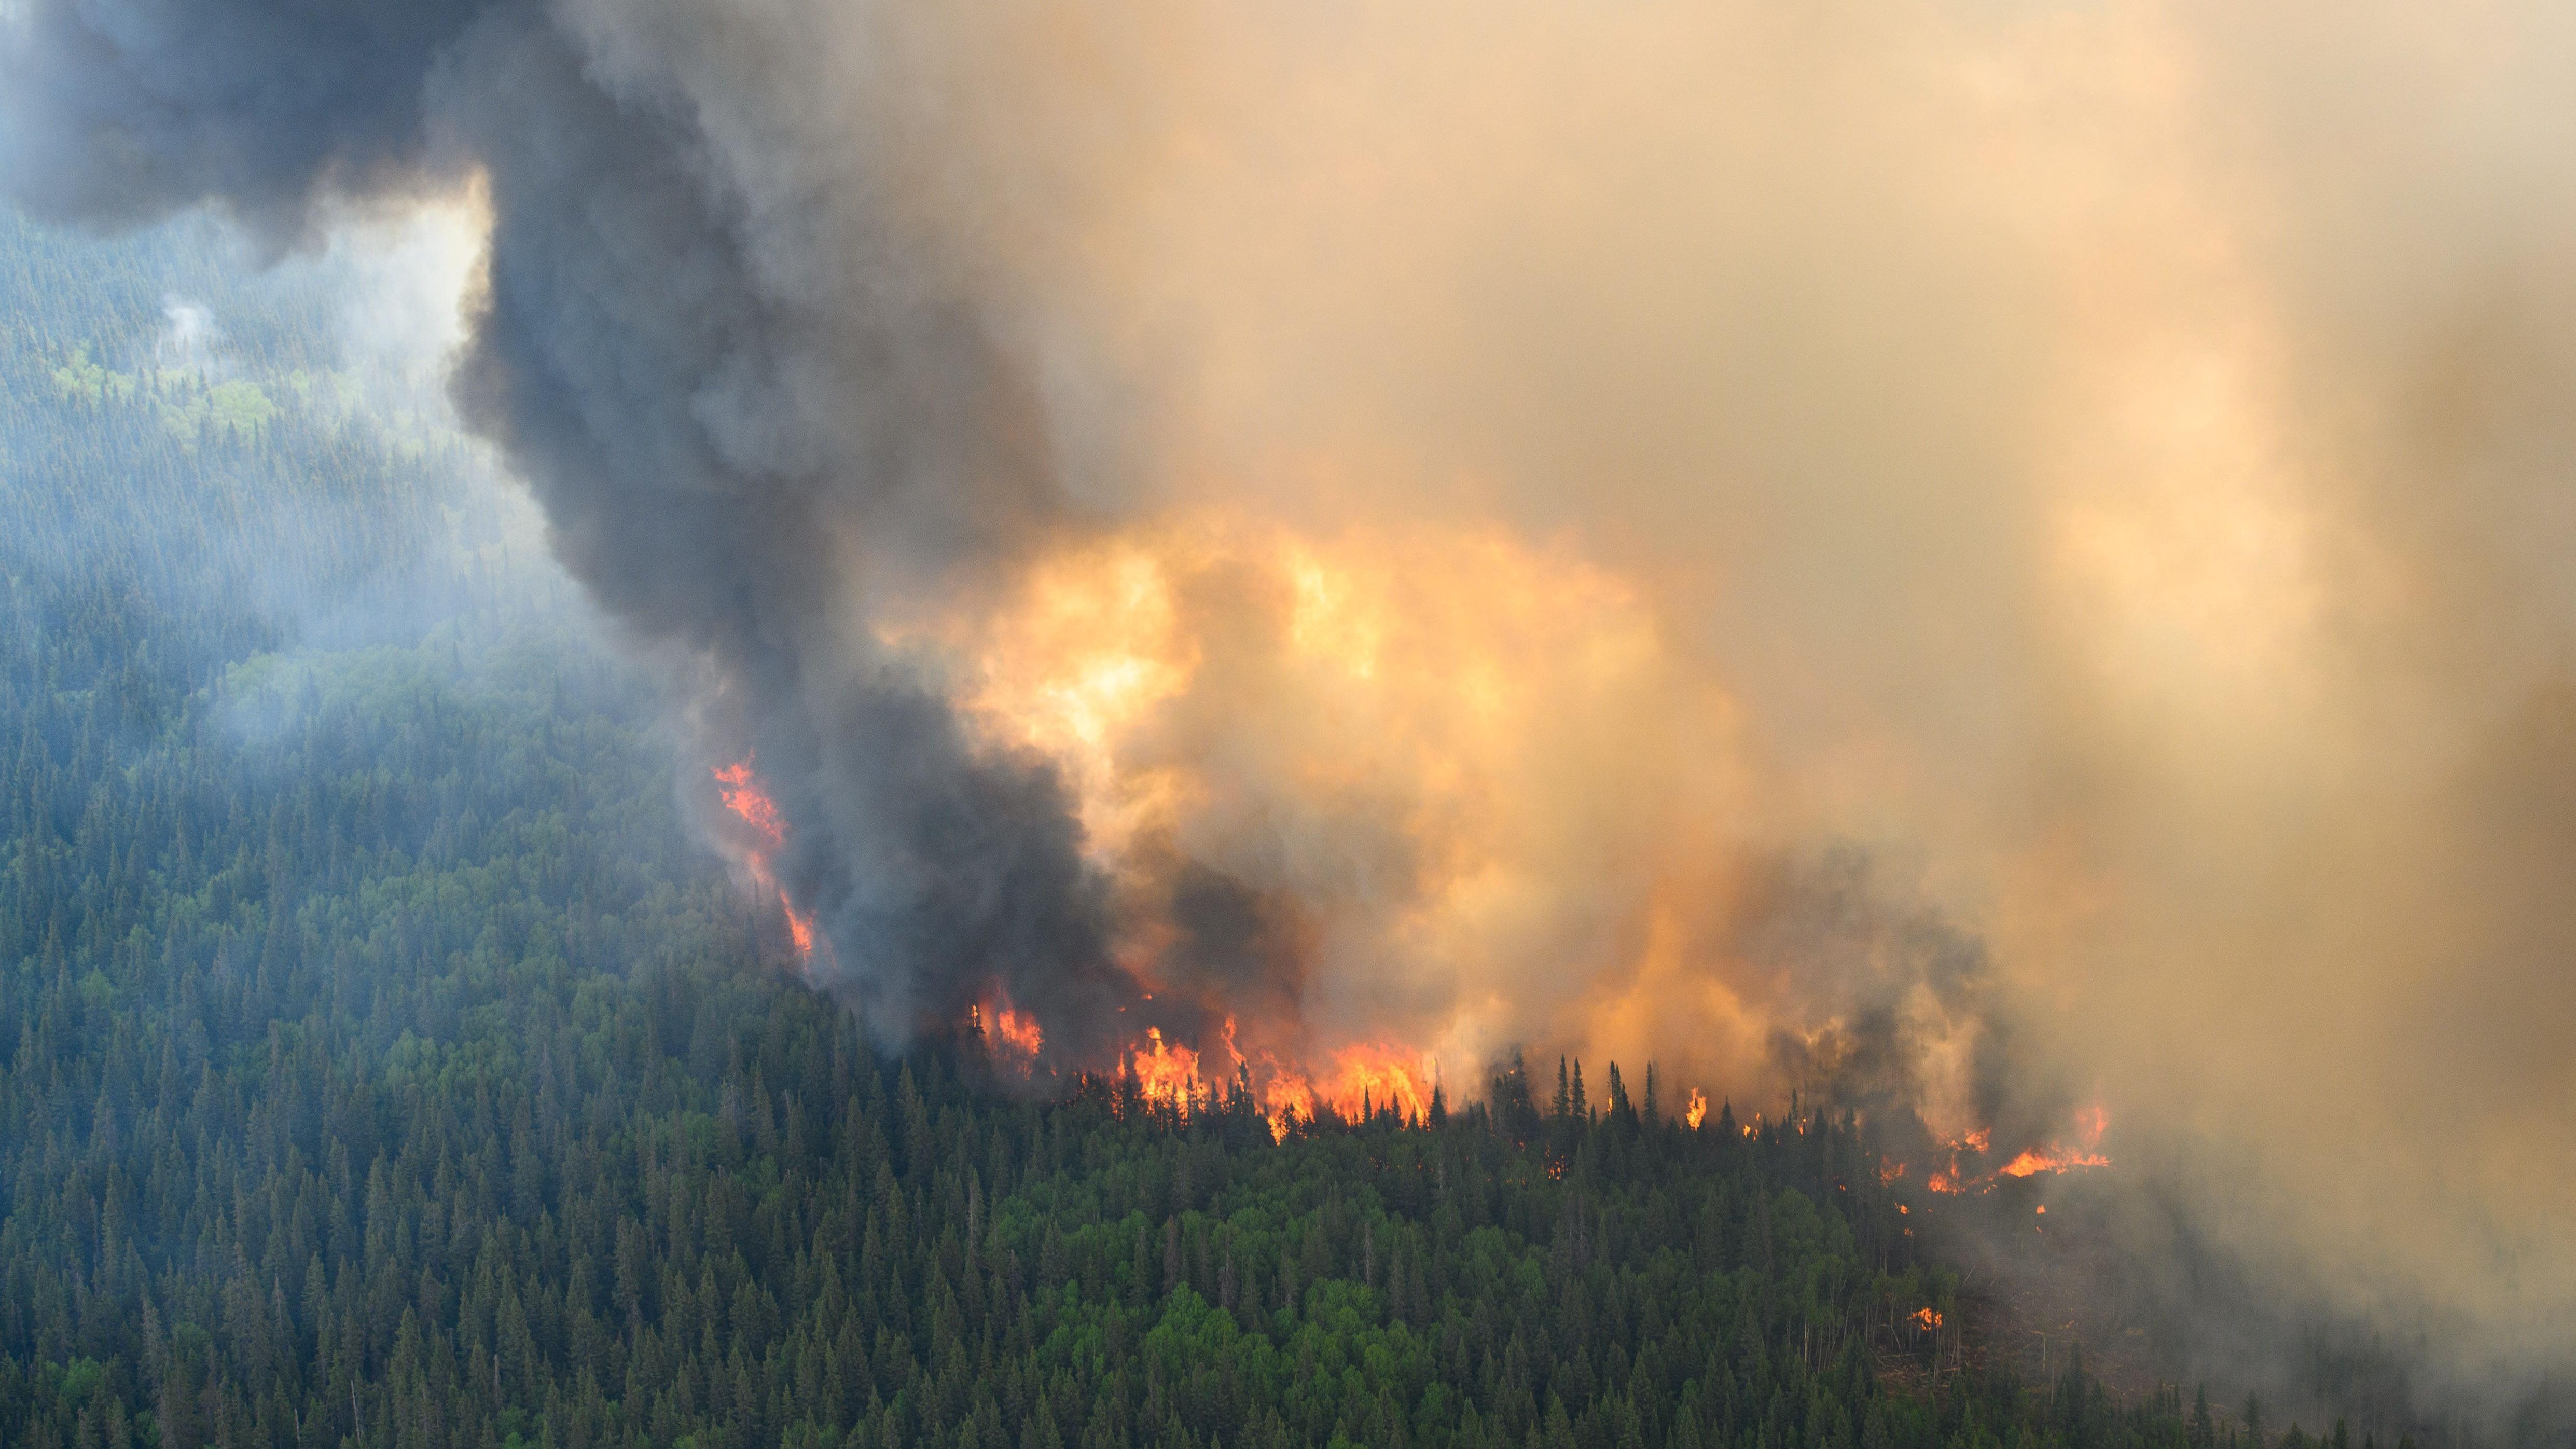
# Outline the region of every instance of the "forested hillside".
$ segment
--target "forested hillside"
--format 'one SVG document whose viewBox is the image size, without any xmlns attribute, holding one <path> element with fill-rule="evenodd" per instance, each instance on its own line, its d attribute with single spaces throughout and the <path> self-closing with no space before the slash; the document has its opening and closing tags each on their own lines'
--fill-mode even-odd
<svg viewBox="0 0 2576 1449">
<path fill-rule="evenodd" d="M 1113 1080 L 1046 1095 L 991 1082 L 971 1036 L 882 1060 L 843 1010 L 790 978 L 716 861 L 685 836 L 640 688 L 551 617 L 563 598 L 517 576 L 472 491 L 465 445 L 372 406 L 343 370 L 314 299 L 237 290 L 185 229 L 103 247 L 7 224 L 0 257 L 0 983 L 0 1443 L 62 1449 L 373 1445 L 999 1446 L 1544 1445 L 1840 1449 L 2203 1446 L 2240 1437 L 2167 1396 L 2118 1406 L 2075 1370 L 2047 1385 L 1934 1372 L 1954 1282 L 1921 1258 L 1855 1127 L 1827 1117 L 1688 1128 L 1614 1069 L 1539 1090 L 1507 1071 L 1428 1123 L 1329 1121 L 1279 1141 L 1246 1105 L 1175 1118 Z M 171 357 L 174 287 L 224 322 L 227 353 Z"/>
</svg>

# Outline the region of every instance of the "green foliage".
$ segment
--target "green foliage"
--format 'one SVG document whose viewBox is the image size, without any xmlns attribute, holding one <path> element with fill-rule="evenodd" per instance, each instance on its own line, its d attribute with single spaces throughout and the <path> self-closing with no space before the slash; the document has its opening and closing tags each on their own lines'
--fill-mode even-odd
<svg viewBox="0 0 2576 1449">
<path fill-rule="evenodd" d="M 1915 1253 L 1851 1123 L 1819 1117 L 1689 1132 L 1607 1072 L 1600 1109 L 1571 1065 L 1547 1114 L 1516 1071 L 1434 1126 L 1330 1121 L 1278 1141 L 1242 1099 L 1181 1120 L 1108 1081 L 1034 1101 L 953 1043 L 882 1060 L 839 1006 L 784 974 L 738 894 L 680 827 L 663 758 L 631 684 L 546 628 L 484 611 L 435 451 L 330 412 L 331 361 L 291 319 L 247 325 L 272 381 L 243 391 L 89 361 L 135 356 L 157 296 L 150 253 L 125 252 L 86 320 L 38 285 L 65 262 L 41 236 L 12 231 L 0 248 L 0 290 L 17 287 L 0 420 L 0 487 L 20 510 L 0 561 L 0 1442 L 56 1449 L 686 1445 L 691 1447 L 1501 1445 L 1774 1449 L 2183 1449 L 2211 1433 L 2173 1401 L 2117 1408 L 2077 1370 L 2041 1393 L 1995 1378 L 1908 1393 L 1925 1360 L 1902 1316 L 1952 1291 Z M 270 572 L 383 626 L 324 637 L 279 606 Z M 173 396 L 206 425 L 162 427 Z"/>
</svg>

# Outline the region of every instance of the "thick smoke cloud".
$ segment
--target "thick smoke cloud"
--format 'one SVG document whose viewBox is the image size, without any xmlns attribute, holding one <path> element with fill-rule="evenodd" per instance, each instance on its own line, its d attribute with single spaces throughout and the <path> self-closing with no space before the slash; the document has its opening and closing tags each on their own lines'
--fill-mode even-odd
<svg viewBox="0 0 2576 1449">
<path fill-rule="evenodd" d="M 717 680 L 704 727 L 725 752 L 754 757 L 790 828 L 778 878 L 831 942 L 827 979 L 850 992 L 879 1033 L 898 1040 L 926 1022 L 953 1020 L 994 980 L 1095 1054 L 1134 988 L 1108 966 L 1104 903 L 1048 763 L 972 747 L 931 679 L 879 648 L 858 605 L 867 594 L 997 565 L 1053 524 L 1062 507 L 1023 383 L 976 315 L 866 215 L 830 215 L 875 183 L 863 170 L 793 196 L 768 194 L 751 163 L 826 147 L 828 136 L 770 138 L 757 155 L 729 157 L 685 78 L 654 68 L 669 57 L 721 58 L 725 36 L 670 37 L 671 50 L 635 59 L 612 36 L 568 34 L 551 21 L 491 18 L 429 84 L 433 105 L 484 168 L 495 203 L 488 308 L 460 371 L 469 414 L 525 460 L 566 562 L 627 625 L 704 663 Z"/>
<path fill-rule="evenodd" d="M 2098 1098 L 2122 1162 L 2255 1284 L 2425 1338 L 2434 1373 L 2493 1388 L 2563 1365 L 2576 1277 L 2563 1185 L 2576 1171 L 2576 587 L 2563 563 L 2576 536 L 2576 138 L 2569 20 L 2523 2 L 2428 17 L 2398 6 L 1565 4 L 1430 0 L 1410 5 L 613 3 L 339 6 L 38 0 L 18 13 L 0 103 L 9 183 L 40 208 L 117 222 L 210 201 L 283 244 L 348 208 L 479 187 L 492 247 L 457 394 L 529 476 L 566 562 L 676 677 L 707 766 L 751 755 L 787 822 L 778 884 L 818 917 L 832 975 L 891 1041 L 1002 986 L 1076 1059 L 1128 1039 L 1150 978 L 1158 1011 L 1260 1014 L 1290 1053 L 1385 1035 L 1464 1064 L 1514 1041 L 1640 1058 L 1744 1099 L 1803 1082 L 2009 1133 Z"/>
<path fill-rule="evenodd" d="M 797 198 L 758 192 L 763 183 L 672 72 L 689 37 L 643 33 L 686 14 L 593 16 L 511 5 L 192 5 L 37 8 L 21 21 L 6 110 L 9 180 L 36 207 L 116 221 L 210 200 L 280 244 L 308 235 L 332 213 L 476 180 L 492 213 L 488 279 L 455 386 L 468 420 L 505 444 L 529 476 L 566 563 L 624 626 L 713 681 L 702 726 L 712 747 L 755 756 L 792 829 L 781 881 L 828 929 L 839 978 L 888 1037 L 958 1014 L 995 977 L 1073 1034 L 1108 1028 L 1129 987 L 1107 966 L 1101 898 L 1047 764 L 971 749 L 932 682 L 877 649 L 846 605 L 889 575 L 984 567 L 1048 527 L 1060 507 L 1025 389 L 965 298 L 948 293 L 867 216 L 865 168 Z M 750 105 L 786 107 L 816 99 L 751 89 Z M 723 36 L 695 62 L 721 62 Z"/>
</svg>

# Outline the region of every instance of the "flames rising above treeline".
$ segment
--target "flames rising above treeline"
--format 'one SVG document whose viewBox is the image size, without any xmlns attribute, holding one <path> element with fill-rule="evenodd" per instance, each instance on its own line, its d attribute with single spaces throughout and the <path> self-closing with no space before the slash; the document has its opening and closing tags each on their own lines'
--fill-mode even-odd
<svg viewBox="0 0 2576 1449">
<path fill-rule="evenodd" d="M 1344 1047 L 1315 1075 L 1269 1055 L 1249 1056 L 1234 1044 L 1234 1024 L 1229 1018 L 1218 1048 L 1204 1055 L 1191 1047 L 1165 1043 L 1161 1029 L 1147 1026 L 1136 1049 L 1121 1054 L 1107 1073 L 1063 1073 L 1042 1067 L 1043 1035 L 1032 1020 L 1006 1006 L 988 1012 L 981 1004 L 969 1013 L 967 1028 L 1003 1078 L 1034 1083 L 1044 1071 L 1048 1086 L 1077 1091 L 1084 1082 L 1107 1078 L 1123 1097 L 1129 1088 L 1140 1105 L 1182 1118 L 1230 1109 L 1238 1097 L 1267 1121 L 1275 1139 L 1323 1121 L 1366 1122 L 1385 1117 L 1403 1124 L 1432 1123 L 1443 1114 L 1446 1096 L 1436 1063 L 1392 1048 Z"/>
<path fill-rule="evenodd" d="M 1508 1049 L 1667 1050 L 1722 1095 L 1759 1096 L 1803 1081 L 1880 1111 L 1984 1121 L 1971 1073 L 1983 1018 L 1981 953 L 1926 905 L 1892 898 L 1858 852 L 1801 861 L 1761 856 L 1738 831 L 1747 800 L 1728 698 L 1703 665 L 1678 650 L 1645 587 L 1574 552 L 1488 529 L 1352 526 L 1325 537 L 1232 514 L 1202 514 L 1070 541 L 964 607 L 891 611 L 875 621 L 872 648 L 929 662 L 979 751 L 1032 763 L 1063 788 L 1085 874 L 1099 886 L 1099 978 L 1115 986 L 1067 1016 L 1044 1001 L 1045 968 L 998 960 L 949 980 L 919 1020 L 876 1023 L 885 1030 L 939 1029 L 968 1013 L 1053 1080 L 1129 1071 L 1159 1100 L 1245 1078 L 1276 1122 L 1325 1102 L 1352 1118 L 1373 1102 L 1421 1118 L 1447 1064 L 1472 1084 Z M 822 982 L 846 979 L 807 899 L 779 875 L 792 823 L 759 782 L 756 756 L 712 767 L 717 827 L 754 890 L 777 899 L 797 953 Z"/>
<path fill-rule="evenodd" d="M 1227 978 L 1206 979 L 1140 948 L 1130 958 L 1137 980 L 1123 1037 L 1112 1034 L 1107 1058 L 1048 1052 L 1046 1025 L 994 983 L 967 1006 L 962 1024 L 1004 1081 L 1061 1093 L 1094 1082 L 1114 1083 L 1113 1097 L 1181 1117 L 1230 1109 L 1238 1095 L 1281 1137 L 1320 1120 L 1428 1122 L 1448 1095 L 1438 1054 L 1382 1040 L 1317 1047 L 1306 1023 L 1294 1015 L 1247 1033 L 1226 1007 Z M 1118 787 L 1120 739 L 1159 703 L 1186 696 L 1203 652 L 1175 642 L 1183 633 L 1159 565 L 1124 550 L 1104 570 L 1076 580 L 1042 576 L 1040 616 L 1011 623 L 1043 634 L 1069 627 L 1088 647 L 1037 649 L 1042 668 L 988 705 L 1000 726 L 1074 750 L 1067 769 L 1089 783 L 1084 807 L 1101 811 L 1091 835 L 1105 870 L 1120 868 L 1122 847 L 1173 827 L 1155 814 L 1198 793 L 1164 779 L 1131 791 Z M 1393 621 L 1354 605 L 1348 585 L 1304 549 L 1285 550 L 1282 569 L 1295 584 L 1283 634 L 1294 652 L 1312 650 L 1363 686 L 1381 667 L 1380 651 L 1404 631 Z M 1978 1126 L 1937 1144 L 1944 1161 L 1922 1180 L 1934 1194 L 1988 1191 L 1995 1181 L 2103 1167 L 2108 1115 L 2097 1103 L 2068 1113 L 2064 1140 L 2034 1140 L 1997 1155 L 1992 1127 Z M 739 828 L 727 836 L 751 888 L 775 899 L 795 954 L 811 969 L 818 948 L 810 917 L 779 885 L 769 863 L 785 843 L 779 814 L 747 760 L 711 771 L 719 800 Z M 1932 1144 L 1919 1080 L 1907 1077 L 1892 1094 L 1881 1084 L 1873 1106 L 1896 1114 L 1895 1139 Z M 1673 1115 L 1694 1132 L 1710 1117 L 1707 1095 L 1691 1085 Z M 1585 1111 L 1580 1062 L 1554 1105 L 1556 1114 Z M 1472 708 L 1490 722 L 1507 690 L 1497 670 Z M 1202 1025 L 1197 1041 L 1168 1038 L 1161 1018 Z M 1147 624 L 1103 628 L 1104 614 L 1142 614 Z M 1439 692 L 1440 677 L 1405 670 L 1406 684 Z M 1168 945 L 1169 923 L 1150 920 L 1147 943 Z M 1883 1181 L 1906 1179 L 1907 1164 L 1890 1160 Z M 1488 1063 L 1517 1055 L 1517 1044 L 1488 1051 Z M 1202 569 L 1231 559 L 1219 552 L 1196 555 Z M 1842 1026 L 1817 1033 L 1847 1050 Z M 1317 626 L 1308 609 L 1327 610 L 1334 628 Z M 1860 1090 L 1862 1081 L 1837 1077 L 1825 1085 Z M 1778 1046 L 1791 1054 L 1817 1045 L 1811 1039 Z M 1655 1114 L 1651 1066 L 1643 1111 Z M 1275 993 L 1278 981 L 1260 976 L 1253 989 Z"/>
<path fill-rule="evenodd" d="M 2103 5 L 1856 8 L 1463 0 L 1309 5 L 450 0 L 311 8 L 264 0 L 24 0 L 0 15 L 0 178 L 52 214 L 117 224 L 208 203 L 283 248 L 352 213 L 440 198 L 489 233 L 454 382 L 460 412 L 524 473 L 566 566 L 670 686 L 685 797 L 810 972 L 891 1047 L 977 1017 L 1048 1073 L 1276 1070 L 1327 1103 L 1364 1067 L 1471 1083 L 1507 1048 L 1659 1063 L 1724 1106 L 1803 1094 L 1863 1113 L 1925 1181 L 2117 1155 L 2148 1243 L 2228 1254 L 2255 1297 L 2348 1313 L 2505 1392 L 2563 1369 L 2576 1237 L 2558 1203 L 2576 1166 L 2575 1038 L 2576 600 L 2566 585 L 2576 345 L 2576 114 L 2565 7 Z M 2098 1101 L 2119 1123 L 2116 1152 L 2089 1145 L 2079 1112 Z M 2370 1161 L 2368 1192 L 2316 1191 Z"/>
</svg>

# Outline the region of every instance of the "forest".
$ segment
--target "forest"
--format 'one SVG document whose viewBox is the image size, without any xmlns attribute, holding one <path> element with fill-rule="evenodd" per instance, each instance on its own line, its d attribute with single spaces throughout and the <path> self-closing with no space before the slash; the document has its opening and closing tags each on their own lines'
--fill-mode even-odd
<svg viewBox="0 0 2576 1449">
<path fill-rule="evenodd" d="M 570 595 L 495 518 L 479 453 L 419 410 L 383 402 L 344 356 L 315 282 L 228 269 L 194 223 L 111 243 L 72 238 L 0 224 L 0 1278 L 0 1443 L 37 1449 L 618 1446 L 1035 1449 L 1522 1445 L 1592 1449 L 2191 1449 L 2319 1442 L 2171 1390 L 2115 1398 L 2074 1359 L 2043 1382 L 1943 1364 L 1959 1279 L 1914 1240 L 1859 1123 L 1830 1109 L 1723 1109 L 1687 1127 L 1649 1064 L 1506 1062 L 1414 1122 L 1382 1109 L 1274 1133 L 1225 1087 L 1187 1115 L 1146 1102 L 1127 1078 L 1023 1086 L 995 1072 L 966 1030 L 891 1058 L 794 973 L 721 863 L 684 829 L 644 678 L 597 645 Z"/>
</svg>

